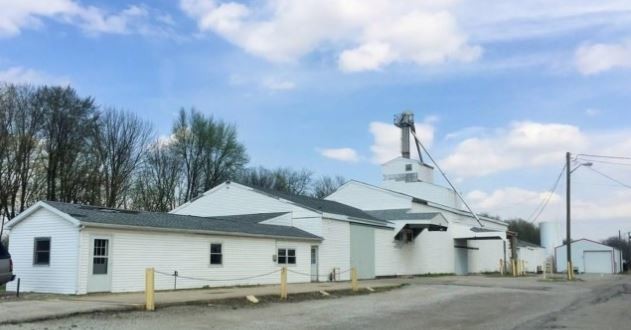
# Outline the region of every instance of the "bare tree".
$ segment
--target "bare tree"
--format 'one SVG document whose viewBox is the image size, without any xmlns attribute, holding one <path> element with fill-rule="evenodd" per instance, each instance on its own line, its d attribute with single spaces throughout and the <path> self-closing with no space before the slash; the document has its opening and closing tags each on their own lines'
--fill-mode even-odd
<svg viewBox="0 0 631 330">
<path fill-rule="evenodd" d="M 43 87 L 38 90 L 38 102 L 44 112 L 43 128 L 44 150 L 47 156 L 46 169 L 46 179 L 47 187 L 46 196 L 47 200 L 74 201 L 85 201 L 86 196 L 90 196 L 95 193 L 86 194 L 85 187 L 86 179 L 93 178 L 95 162 L 93 154 L 94 146 L 93 135 L 96 129 L 97 115 L 93 99 L 79 97 L 74 89 L 67 87 Z M 93 184 L 87 188 L 94 188 Z"/>
<path fill-rule="evenodd" d="M 313 183 L 312 188 L 312 196 L 318 198 L 323 198 L 331 194 L 337 190 L 341 186 L 346 182 L 345 178 L 341 176 L 332 177 L 328 176 L 322 176 Z"/>
<path fill-rule="evenodd" d="M 104 198 L 104 204 L 108 207 L 119 207 L 123 204 L 124 198 L 132 183 L 132 176 L 147 148 L 148 141 L 152 131 L 151 125 L 133 114 L 110 108 L 105 110 L 99 118 L 96 143 L 98 158 L 101 163 L 101 175 L 103 180 Z"/>
<path fill-rule="evenodd" d="M 168 143 L 156 141 L 149 149 L 145 155 L 144 160 L 140 169 L 137 173 L 132 199 L 133 207 L 137 209 L 160 212 L 166 212 L 176 207 L 178 203 L 178 190 L 182 188 L 180 186 L 182 175 L 182 162 Z"/>
<path fill-rule="evenodd" d="M 174 143 L 172 147 L 181 158 L 183 162 L 183 168 L 186 185 L 183 194 L 184 201 L 189 201 L 204 191 L 229 178 L 242 169 L 248 160 L 244 146 L 237 139 L 236 129 L 232 126 L 220 121 L 216 121 L 211 117 L 205 117 L 194 110 L 187 112 L 182 109 L 173 130 Z"/>
<path fill-rule="evenodd" d="M 279 168 L 272 170 L 261 167 L 257 168 L 249 168 L 242 171 L 235 177 L 235 181 L 248 185 L 261 188 L 274 190 L 287 193 L 301 195 L 308 195 L 310 191 L 310 185 L 312 181 L 312 177 L 313 173 L 309 170 L 305 169 L 299 170 L 295 170 L 288 168 Z"/>
<path fill-rule="evenodd" d="M 0 86 L 0 216 L 3 220 L 0 224 L 0 236 L 3 231 L 4 220 L 13 218 L 17 214 L 25 209 L 37 192 L 33 183 L 35 164 L 39 150 L 39 132 L 42 113 L 34 102 L 35 89 L 30 86 L 22 85 L 18 86 L 5 84 Z"/>
</svg>

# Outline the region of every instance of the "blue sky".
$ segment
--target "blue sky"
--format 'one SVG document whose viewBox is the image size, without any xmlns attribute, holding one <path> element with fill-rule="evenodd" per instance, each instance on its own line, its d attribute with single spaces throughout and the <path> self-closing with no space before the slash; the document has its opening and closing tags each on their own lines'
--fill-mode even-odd
<svg viewBox="0 0 631 330">
<path fill-rule="evenodd" d="M 561 168 L 565 151 L 631 156 L 631 3 L 616 0 L 590 1 L 533 0 L 497 1 L 420 0 L 394 4 L 384 0 L 356 1 L 300 1 L 264 0 L 240 2 L 187 0 L 177 1 L 0 1 L 0 80 L 21 83 L 72 84 L 81 94 L 94 96 L 100 105 L 128 109 L 153 122 L 158 135 L 167 135 L 178 108 L 191 107 L 236 124 L 254 165 L 304 167 L 325 174 L 379 183 L 379 162 L 397 155 L 396 131 L 389 127 L 394 114 L 406 109 L 415 112 L 420 131 L 433 153 L 477 209 L 509 217 L 528 217 L 544 199 L 551 198 L 540 220 L 560 221 L 564 217 L 562 184 L 554 195 L 547 193 Z M 587 169 L 575 173 L 576 235 L 596 239 L 631 230 L 631 191 Z M 631 185 L 631 166 L 597 163 L 594 168 Z"/>
</svg>

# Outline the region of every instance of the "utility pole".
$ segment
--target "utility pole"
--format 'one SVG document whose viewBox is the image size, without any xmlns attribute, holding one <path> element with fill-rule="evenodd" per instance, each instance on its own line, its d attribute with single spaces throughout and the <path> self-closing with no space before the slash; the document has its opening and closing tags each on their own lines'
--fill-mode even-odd
<svg viewBox="0 0 631 330">
<path fill-rule="evenodd" d="M 567 151 L 566 156 L 566 228 L 567 266 L 567 276 L 568 280 L 572 280 L 573 276 L 573 271 L 571 255 L 571 192 L 571 153 Z"/>
</svg>

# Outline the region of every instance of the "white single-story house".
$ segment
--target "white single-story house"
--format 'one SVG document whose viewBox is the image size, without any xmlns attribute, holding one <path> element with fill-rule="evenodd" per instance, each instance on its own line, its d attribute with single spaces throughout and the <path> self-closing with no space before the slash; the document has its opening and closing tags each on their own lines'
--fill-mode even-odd
<svg viewBox="0 0 631 330">
<path fill-rule="evenodd" d="M 461 275 L 470 273 L 497 272 L 500 268 L 500 260 L 511 260 L 510 245 L 507 239 L 507 224 L 503 221 L 480 216 L 480 224 L 469 211 L 464 211 L 459 198 L 453 190 L 433 183 L 433 168 L 419 161 L 400 157 L 382 165 L 383 180 L 381 186 L 377 186 L 353 180 L 346 183 L 330 195 L 326 199 L 354 206 L 370 214 L 388 220 L 395 225 L 395 235 L 403 234 L 408 235 L 403 245 L 399 240 L 392 241 L 391 237 L 381 237 L 377 244 L 379 249 L 389 254 L 390 264 L 377 274 L 384 275 L 390 274 L 403 275 L 435 273 L 453 273 Z"/>
<path fill-rule="evenodd" d="M 279 284 L 279 270 L 281 266 L 289 267 L 288 279 L 290 283 L 310 281 L 299 273 L 311 272 L 311 249 L 323 242 L 320 237 L 295 227 L 272 225 L 263 223 L 289 221 L 290 215 L 284 212 L 247 214 L 217 218 L 199 217 L 164 213 L 138 212 L 58 202 L 38 202 L 7 224 L 10 234 L 10 250 L 14 263 L 14 272 L 21 280 L 21 290 L 27 292 L 42 292 L 66 294 L 83 294 L 93 292 L 124 292 L 144 290 L 146 268 L 150 267 L 167 274 L 178 271 L 177 284 L 174 277 L 156 273 L 156 289 L 193 288 L 208 286 L 263 284 Z M 17 280 L 8 284 L 7 290 L 16 290 Z"/>
<path fill-rule="evenodd" d="M 518 259 L 524 261 L 525 265 L 525 272 L 535 273 L 539 271 L 539 270 L 543 271 L 546 261 L 546 249 L 536 244 L 520 240 L 517 240 L 517 249 Z"/>
<path fill-rule="evenodd" d="M 588 239 L 580 239 L 571 242 L 571 253 L 573 266 L 579 273 L 598 274 L 613 274 L 622 272 L 622 254 L 620 250 Z M 567 272 L 567 245 L 565 244 L 555 248 L 555 263 L 557 272 Z"/>
</svg>

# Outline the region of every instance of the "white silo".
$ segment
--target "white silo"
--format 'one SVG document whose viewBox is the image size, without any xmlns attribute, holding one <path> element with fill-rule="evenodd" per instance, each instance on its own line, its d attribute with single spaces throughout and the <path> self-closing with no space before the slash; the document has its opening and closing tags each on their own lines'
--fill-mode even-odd
<svg viewBox="0 0 631 330">
<path fill-rule="evenodd" d="M 555 247 L 559 246 L 562 242 L 561 238 L 559 234 L 559 227 L 560 227 L 558 222 L 542 222 L 539 224 L 540 234 L 541 246 L 545 248 L 547 256 L 553 256 Z"/>
</svg>

